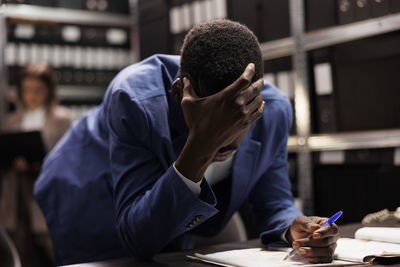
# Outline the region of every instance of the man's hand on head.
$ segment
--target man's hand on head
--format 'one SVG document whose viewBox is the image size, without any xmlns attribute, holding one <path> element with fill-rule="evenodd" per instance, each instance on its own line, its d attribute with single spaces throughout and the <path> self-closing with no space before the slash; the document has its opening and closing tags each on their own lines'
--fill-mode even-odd
<svg viewBox="0 0 400 267">
<path fill-rule="evenodd" d="M 254 64 L 250 63 L 246 68 L 240 77 L 231 84 L 219 92 L 209 96 L 203 97 L 199 97 L 196 93 L 189 79 L 185 76 L 182 81 L 178 81 L 174 86 L 181 86 L 181 104 L 186 124 L 189 130 L 189 135 L 184 148 L 176 161 L 175 166 L 183 175 L 195 182 L 199 181 L 203 176 L 204 172 L 213 158 L 217 153 L 219 149 L 227 146 L 238 145 L 253 123 L 263 115 L 265 103 L 260 92 L 264 85 L 263 78 L 251 83 L 255 70 Z"/>
<path fill-rule="evenodd" d="M 183 79 L 183 95 L 181 103 L 187 125 L 191 134 L 196 136 L 199 140 L 204 139 L 204 145 L 210 144 L 215 151 L 232 143 L 243 131 L 247 131 L 252 124 L 261 116 L 264 110 L 264 102 L 260 93 L 264 84 L 262 78 L 253 83 L 251 81 L 255 73 L 254 64 L 250 63 L 246 68 L 240 77 L 234 82 L 216 94 L 200 98 L 197 95 L 189 79 L 185 77 Z"/>
<path fill-rule="evenodd" d="M 292 223 L 286 236 L 287 240 L 291 243 L 294 249 L 298 250 L 299 255 L 307 259 L 308 262 L 313 263 L 327 263 L 332 261 L 335 249 L 336 249 L 336 243 L 339 238 L 338 226 L 335 224 L 319 227 L 329 218 L 324 218 L 313 216 L 305 217 L 307 216 L 298 216 Z"/>
</svg>

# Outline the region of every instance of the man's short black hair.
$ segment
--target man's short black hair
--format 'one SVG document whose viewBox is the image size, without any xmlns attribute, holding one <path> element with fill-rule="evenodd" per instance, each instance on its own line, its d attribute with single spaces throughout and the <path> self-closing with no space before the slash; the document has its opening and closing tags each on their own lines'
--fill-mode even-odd
<svg viewBox="0 0 400 267">
<path fill-rule="evenodd" d="M 249 63 L 254 63 L 256 72 L 253 78 L 253 82 L 263 76 L 263 65 L 261 52 L 258 40 L 252 31 L 242 24 L 225 19 L 220 19 L 196 25 L 186 34 L 181 50 L 180 74 L 183 76 L 187 75 L 191 77 L 192 82 L 197 83 L 194 88 L 198 87 L 200 82 L 203 87 L 208 89 L 208 95 L 218 92 L 236 80 L 243 72 Z"/>
</svg>

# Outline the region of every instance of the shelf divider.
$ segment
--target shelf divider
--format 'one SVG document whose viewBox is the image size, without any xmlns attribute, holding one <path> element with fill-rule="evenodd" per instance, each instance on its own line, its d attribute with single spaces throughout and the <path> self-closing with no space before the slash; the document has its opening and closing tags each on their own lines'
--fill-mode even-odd
<svg viewBox="0 0 400 267">
<path fill-rule="evenodd" d="M 46 7 L 29 5 L 19 4 L 4 4 L 1 11 L 7 18 L 35 22 L 35 21 L 39 22 L 75 24 L 90 25 L 98 25 L 120 27 L 129 27 L 131 24 L 131 20 L 129 15 L 125 15 L 81 10 L 76 10 L 54 7 Z"/>
<path fill-rule="evenodd" d="M 309 32 L 303 33 L 304 46 L 304 50 L 307 51 L 330 46 L 382 34 L 400 30 L 400 13 L 385 16 L 352 23 L 344 25 L 335 26 Z M 293 37 L 288 37 L 286 38 L 280 39 L 267 42 L 261 43 L 261 49 L 264 60 L 268 60 L 292 55 L 294 52 L 294 42 Z"/>
</svg>

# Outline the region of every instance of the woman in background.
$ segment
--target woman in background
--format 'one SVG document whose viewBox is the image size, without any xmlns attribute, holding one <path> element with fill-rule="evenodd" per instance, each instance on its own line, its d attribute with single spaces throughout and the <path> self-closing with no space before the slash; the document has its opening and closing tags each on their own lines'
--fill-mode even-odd
<svg viewBox="0 0 400 267">
<path fill-rule="evenodd" d="M 38 64 L 29 64 L 22 70 L 17 87 L 18 102 L 16 111 L 5 118 L 5 131 L 41 131 L 43 140 L 47 150 L 49 152 L 71 125 L 71 119 L 68 109 L 57 105 L 55 94 L 56 85 L 54 79 L 52 71 L 48 64 L 44 63 Z"/>
<path fill-rule="evenodd" d="M 53 266 L 52 246 L 44 218 L 32 194 L 34 182 L 40 169 L 40 164 L 30 164 L 21 156 L 14 163 L 1 179 L 0 210 L 0 225 L 4 227 L 11 236 L 15 243 L 23 265 L 36 266 Z M 71 124 L 71 117 L 68 109 L 58 105 L 56 99 L 56 86 L 52 71 L 48 63 L 28 64 L 22 71 L 18 80 L 17 89 L 18 102 L 16 111 L 6 116 L 3 131 L 13 132 L 24 131 L 40 131 L 45 148 L 49 152 L 68 129 Z"/>
</svg>

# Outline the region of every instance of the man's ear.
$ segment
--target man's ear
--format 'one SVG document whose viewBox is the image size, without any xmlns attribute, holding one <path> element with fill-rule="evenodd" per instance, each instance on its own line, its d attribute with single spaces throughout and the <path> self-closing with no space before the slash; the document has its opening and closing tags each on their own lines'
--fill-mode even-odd
<svg viewBox="0 0 400 267">
<path fill-rule="evenodd" d="M 183 82 L 181 78 L 177 78 L 172 84 L 172 91 L 175 101 L 179 104 L 180 104 L 183 97 Z"/>
</svg>

